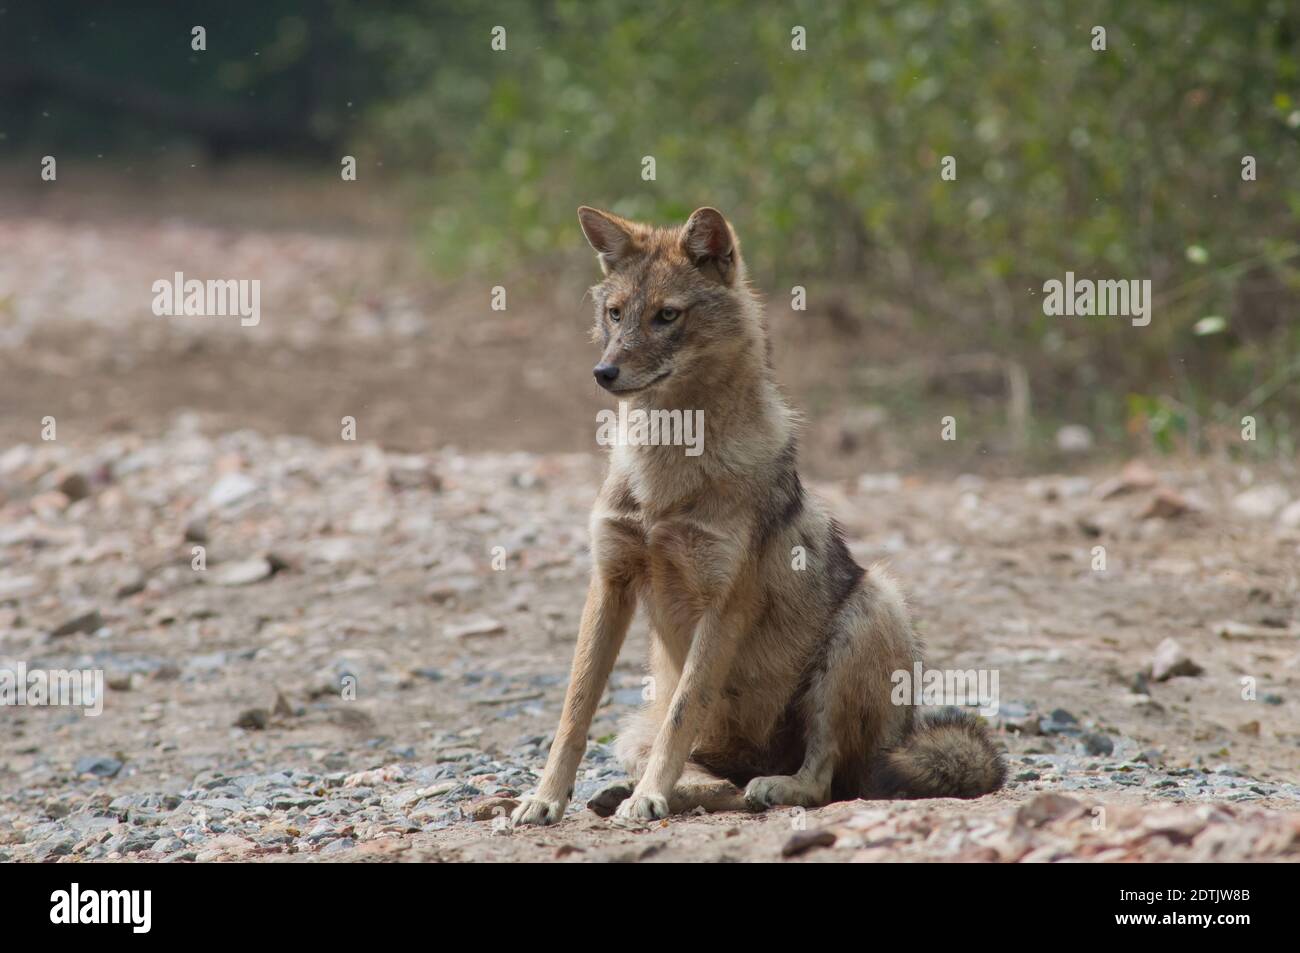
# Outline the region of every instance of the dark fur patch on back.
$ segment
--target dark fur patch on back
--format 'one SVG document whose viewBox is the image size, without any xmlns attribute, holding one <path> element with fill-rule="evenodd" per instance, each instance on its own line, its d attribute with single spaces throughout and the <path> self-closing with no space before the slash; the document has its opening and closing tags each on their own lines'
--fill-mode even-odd
<svg viewBox="0 0 1300 953">
<path fill-rule="evenodd" d="M 903 744 L 879 756 L 871 766 L 868 796 L 878 798 L 977 797 L 998 790 L 1005 782 L 1006 766 L 1001 752 L 994 744 L 985 726 L 972 712 L 955 707 L 927 713 L 916 719 L 915 730 Z"/>
<path fill-rule="evenodd" d="M 756 536 L 757 547 L 761 549 L 781 530 L 792 523 L 803 510 L 805 492 L 797 472 L 797 441 L 792 437 L 775 460 L 773 466 L 773 475 L 770 495 L 763 506 Z"/>
<path fill-rule="evenodd" d="M 830 610 L 824 624 L 824 636 L 806 662 L 793 697 L 794 710 L 801 710 L 803 699 L 816 683 L 826 675 L 832 648 L 848 636 L 839 616 L 844 605 L 863 579 L 865 572 L 853 559 L 847 548 L 841 527 L 833 519 L 828 527 L 824 576 Z"/>
<path fill-rule="evenodd" d="M 831 597 L 832 617 L 837 614 L 853 591 L 857 588 L 865 573 L 862 567 L 857 564 L 848 549 L 841 526 L 834 520 L 830 521 L 825 561 L 826 575 Z"/>
</svg>

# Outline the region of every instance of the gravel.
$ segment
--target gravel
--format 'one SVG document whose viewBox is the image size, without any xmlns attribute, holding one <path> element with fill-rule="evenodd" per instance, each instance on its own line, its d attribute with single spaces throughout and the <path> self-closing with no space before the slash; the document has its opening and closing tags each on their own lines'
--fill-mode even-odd
<svg viewBox="0 0 1300 953">
<path fill-rule="evenodd" d="M 367 444 L 320 445 L 304 439 L 239 432 L 209 436 L 196 418 L 181 414 L 161 436 L 109 435 L 84 446 L 34 444 L 0 455 L 0 665 L 109 671 L 103 715 L 90 718 L 74 707 L 8 710 L 0 750 L 0 852 L 15 861 L 76 862 L 130 858 L 180 863 L 315 856 L 349 859 L 380 848 L 478 844 L 522 851 L 535 835 L 510 834 L 500 819 L 539 779 L 560 705 L 590 563 L 585 524 L 601 461 L 584 455 L 389 453 Z M 1227 805 L 1300 811 L 1300 787 L 1270 767 L 1294 758 L 1294 681 L 1269 679 L 1279 667 L 1253 663 L 1262 705 L 1218 688 L 1252 663 L 1249 646 L 1194 641 L 1204 676 L 1151 683 L 1135 694 L 1115 672 L 1136 672 L 1160 640 L 1131 625 L 1119 666 L 1115 636 L 1062 650 L 1082 627 L 1105 631 L 1099 609 L 1167 598 L 1151 615 L 1190 632 L 1198 619 L 1224 617 L 1245 598 L 1169 563 L 1162 589 L 1136 568 L 1097 597 L 1091 576 L 1067 584 L 1032 574 L 1070 572 L 1065 559 L 1023 559 L 1009 548 L 1016 534 L 1041 534 L 1040 494 L 1013 480 L 997 487 L 968 483 L 917 490 L 909 512 L 891 483 L 838 505 L 850 515 L 874 506 L 879 529 L 847 520 L 864 558 L 886 548 L 910 591 L 939 664 L 998 666 L 1015 693 L 989 721 L 1013 762 L 1000 823 L 1013 826 L 1013 805 L 1047 792 L 1086 798 L 1139 797 L 1150 805 Z M 646 630 L 638 621 L 597 715 L 567 813 L 587 840 L 562 856 L 595 856 L 609 825 L 587 829 L 586 799 L 623 773 L 610 748 L 618 721 L 641 704 Z M 103 473 L 78 500 L 46 488 L 55 472 Z M 819 835 L 800 840 L 789 856 L 836 854 L 859 837 Z M 978 586 L 996 603 L 959 618 L 948 593 Z M 1041 610 L 1013 586 L 987 588 L 1009 565 L 1040 588 Z M 938 634 L 964 627 L 982 634 L 957 651 Z M 761 818 L 679 819 L 678 824 L 763 825 Z M 1149 521 L 1123 541 L 1135 548 L 1153 532 L 1177 533 Z M 913 522 L 910 541 L 887 524 L 897 510 Z M 1086 494 L 1057 494 L 1082 508 L 1102 505 Z M 1205 608 L 1177 592 L 1180 571 Z M 1254 736 L 1217 727 L 1260 722 Z M 1290 596 L 1279 592 L 1267 606 L 1275 614 Z M 983 835 L 961 828 L 968 847 Z M 1083 567 L 1092 538 L 1079 539 Z M 1032 626 L 1013 614 L 1037 610 Z M 1142 505 L 1124 495 L 1110 507 Z M 1060 514 L 1067 534 L 1078 519 Z"/>
</svg>

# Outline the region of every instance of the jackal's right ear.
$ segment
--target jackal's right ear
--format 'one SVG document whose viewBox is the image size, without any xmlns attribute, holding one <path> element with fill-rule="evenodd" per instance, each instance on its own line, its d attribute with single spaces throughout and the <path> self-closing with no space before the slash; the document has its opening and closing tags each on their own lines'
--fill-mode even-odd
<svg viewBox="0 0 1300 953">
<path fill-rule="evenodd" d="M 681 230 L 681 246 L 694 264 L 699 268 L 715 275 L 726 286 L 734 283 L 737 272 L 736 265 L 738 250 L 736 238 L 725 218 L 718 210 L 710 207 L 702 207 L 693 212 Z"/>
<path fill-rule="evenodd" d="M 581 227 L 588 242 L 597 253 L 602 270 L 606 275 L 621 260 L 634 251 L 634 242 L 630 223 L 619 217 L 584 205 L 577 210 Z"/>
</svg>

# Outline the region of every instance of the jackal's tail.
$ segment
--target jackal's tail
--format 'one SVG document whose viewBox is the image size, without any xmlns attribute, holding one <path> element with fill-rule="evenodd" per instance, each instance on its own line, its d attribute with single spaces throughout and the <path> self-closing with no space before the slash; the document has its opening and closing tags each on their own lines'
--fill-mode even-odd
<svg viewBox="0 0 1300 953">
<path fill-rule="evenodd" d="M 902 744 L 881 754 L 871 772 L 870 786 L 873 797 L 892 799 L 942 797 L 973 798 L 998 790 L 1005 782 L 1006 768 L 1002 754 L 993 742 L 984 723 L 968 710 L 945 708 L 918 715 L 912 732 Z"/>
</svg>

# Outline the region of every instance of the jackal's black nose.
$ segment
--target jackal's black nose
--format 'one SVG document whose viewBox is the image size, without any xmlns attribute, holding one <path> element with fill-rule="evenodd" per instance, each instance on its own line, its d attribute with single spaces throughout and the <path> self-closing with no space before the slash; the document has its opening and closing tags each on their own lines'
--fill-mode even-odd
<svg viewBox="0 0 1300 953">
<path fill-rule="evenodd" d="M 594 368 L 593 372 L 596 379 L 602 386 L 607 387 L 619 377 L 620 368 L 616 365 L 605 363 L 601 363 Z"/>
</svg>

